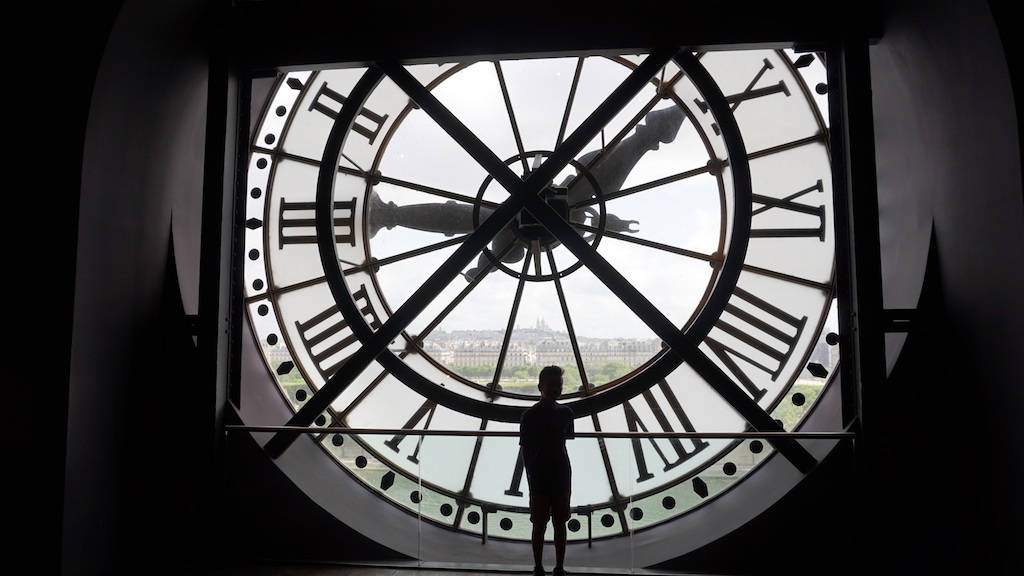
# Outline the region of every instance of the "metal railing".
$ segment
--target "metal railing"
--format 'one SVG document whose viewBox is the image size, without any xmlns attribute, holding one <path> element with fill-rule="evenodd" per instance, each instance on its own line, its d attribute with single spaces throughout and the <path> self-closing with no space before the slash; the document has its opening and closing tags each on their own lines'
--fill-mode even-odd
<svg viewBox="0 0 1024 576">
<path fill-rule="evenodd" d="M 339 433 L 351 435 L 388 435 L 513 437 L 518 438 L 520 432 L 514 431 L 409 429 L 328 427 L 270 426 L 226 425 L 225 430 L 231 432 L 264 432 L 269 433 L 284 432 L 307 433 Z M 692 439 L 735 439 L 752 438 L 759 439 L 780 438 L 803 439 L 854 439 L 855 433 L 851 432 L 674 432 L 603 432 L 576 432 L 574 438 L 669 438 Z"/>
</svg>

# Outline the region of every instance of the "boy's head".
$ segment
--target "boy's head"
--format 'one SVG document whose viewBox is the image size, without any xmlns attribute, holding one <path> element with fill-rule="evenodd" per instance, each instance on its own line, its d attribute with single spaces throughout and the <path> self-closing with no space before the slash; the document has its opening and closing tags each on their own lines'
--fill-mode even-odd
<svg viewBox="0 0 1024 576">
<path fill-rule="evenodd" d="M 563 368 L 556 366 L 547 366 L 540 371 L 538 387 L 542 397 L 553 400 L 558 398 L 561 394 L 563 383 Z"/>
</svg>

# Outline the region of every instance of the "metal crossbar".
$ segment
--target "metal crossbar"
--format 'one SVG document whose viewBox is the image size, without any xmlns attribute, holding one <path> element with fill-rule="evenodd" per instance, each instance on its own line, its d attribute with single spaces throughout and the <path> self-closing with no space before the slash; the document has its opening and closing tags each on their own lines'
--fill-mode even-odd
<svg viewBox="0 0 1024 576">
<path fill-rule="evenodd" d="M 284 431 L 298 433 L 339 433 L 351 435 L 410 435 L 428 436 L 519 437 L 518 431 L 458 430 L 433 430 L 411 429 L 374 428 L 322 427 L 278 426 L 252 426 L 226 425 L 225 430 L 231 432 L 256 432 L 275 433 Z M 576 432 L 574 438 L 702 438 L 725 439 L 758 438 L 827 439 L 841 440 L 855 438 L 856 434 L 852 432 L 758 432 Z"/>
</svg>

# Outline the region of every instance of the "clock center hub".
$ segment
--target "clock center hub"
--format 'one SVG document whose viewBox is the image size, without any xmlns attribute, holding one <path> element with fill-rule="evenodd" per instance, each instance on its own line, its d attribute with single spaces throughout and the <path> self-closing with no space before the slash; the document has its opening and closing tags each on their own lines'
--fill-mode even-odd
<svg viewBox="0 0 1024 576">
<path fill-rule="evenodd" d="M 557 277 L 564 277 L 579 269 L 582 265 L 541 222 L 535 215 L 524 209 L 491 243 L 483 252 L 475 268 L 469 271 L 466 278 L 473 279 L 487 268 L 496 269 L 516 278 L 523 277 L 529 281 L 549 281 Z M 572 160 L 561 175 L 555 178 L 560 183 L 547 185 L 539 194 L 542 200 L 596 249 L 607 229 L 624 232 L 635 232 L 636 221 L 622 219 L 607 213 L 602 184 L 583 161 Z M 495 181 L 488 175 L 478 191 L 478 202 L 474 210 L 474 228 L 494 210 L 482 207 L 485 194 Z M 510 166 L 525 166 L 524 159 L 532 159 L 536 166 L 542 159 L 551 155 L 551 151 L 535 151 L 509 158 L 505 163 Z M 525 269 L 515 265 L 532 253 L 534 264 Z M 541 254 L 547 254 L 542 258 L 537 258 Z"/>
<path fill-rule="evenodd" d="M 557 240 L 547 230 L 534 215 L 527 210 L 523 210 L 517 218 L 516 223 L 519 237 L 528 242 L 539 242 L 544 248 L 551 248 L 558 244 Z M 568 189 L 564 187 L 546 187 L 540 195 L 547 205 L 553 209 L 565 220 L 569 221 Z"/>
</svg>

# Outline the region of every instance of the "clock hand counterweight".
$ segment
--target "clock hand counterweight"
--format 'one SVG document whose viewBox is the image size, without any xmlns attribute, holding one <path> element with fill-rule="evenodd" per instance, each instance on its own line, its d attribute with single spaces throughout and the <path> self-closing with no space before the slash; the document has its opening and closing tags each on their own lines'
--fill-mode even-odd
<svg viewBox="0 0 1024 576">
<path fill-rule="evenodd" d="M 392 229 L 396 226 L 430 232 L 440 233 L 449 236 L 472 233 L 476 228 L 475 219 L 486 220 L 495 210 L 490 208 L 481 208 L 477 210 L 471 205 L 450 201 L 446 203 L 427 203 L 398 206 L 392 202 L 384 203 L 375 191 L 371 193 L 369 211 L 370 236 L 374 237 L 382 228 Z M 492 251 L 496 252 L 498 247 L 515 244 L 504 251 L 505 255 L 501 258 L 502 262 L 511 263 L 521 261 L 525 256 L 527 251 L 524 245 L 515 242 L 517 238 L 511 227 L 505 226 L 494 238 L 490 244 Z M 472 280 L 476 276 L 475 272 L 489 268 L 487 258 L 481 254 L 477 267 L 467 275 L 467 280 Z"/>
<path fill-rule="evenodd" d="M 369 232 L 371 239 L 382 229 L 392 229 L 396 226 L 430 232 L 442 233 L 446 236 L 471 233 L 476 227 L 474 223 L 474 209 L 472 205 L 450 201 L 443 203 L 424 203 L 399 206 L 392 202 L 384 202 L 374 190 L 369 197 Z M 494 211 L 489 208 L 481 208 L 480 213 L 484 218 Z"/>
</svg>

